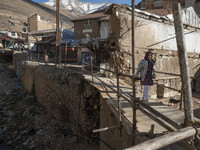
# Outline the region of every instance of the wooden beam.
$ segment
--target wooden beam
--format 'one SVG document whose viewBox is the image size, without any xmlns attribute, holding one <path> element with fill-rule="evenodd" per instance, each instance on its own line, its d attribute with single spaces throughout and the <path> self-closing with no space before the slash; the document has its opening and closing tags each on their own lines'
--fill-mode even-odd
<svg viewBox="0 0 200 150">
<path fill-rule="evenodd" d="M 119 128 L 119 126 L 114 126 L 112 127 L 107 127 L 99 129 L 93 130 L 93 133 L 101 132 L 113 129 Z"/>
<path fill-rule="evenodd" d="M 177 142 L 190 137 L 194 136 L 197 132 L 195 128 L 193 127 L 187 127 L 171 133 L 155 138 L 151 140 L 145 141 L 147 142 L 142 143 L 130 148 L 124 149 L 125 150 L 143 150 L 141 149 L 150 150 L 155 150 L 166 146 Z"/>
<path fill-rule="evenodd" d="M 171 125 L 177 129 L 181 129 L 181 126 L 166 116 L 162 114 L 148 105 L 148 104 L 143 103 L 141 100 L 137 100 L 136 98 L 136 102 L 138 103 L 150 112 L 152 113 L 158 117 L 159 117 Z M 128 95 L 132 97 L 133 96 L 129 93 L 127 93 Z"/>
<path fill-rule="evenodd" d="M 136 137 L 137 124 L 136 117 L 136 108 L 137 110 L 136 103 L 136 94 L 135 83 L 135 79 L 136 78 L 132 77 L 132 92 L 133 96 L 132 99 L 133 103 L 132 107 L 133 111 L 133 145 L 135 145 Z M 132 0 L 132 73 L 134 76 L 135 72 L 135 0 Z"/>
<path fill-rule="evenodd" d="M 171 132 L 176 131 L 172 128 L 167 124 L 155 116 L 144 109 L 139 106 L 137 106 L 138 109 L 150 118 L 159 124 L 166 129 Z"/>
<path fill-rule="evenodd" d="M 193 108 L 192 95 L 190 79 L 189 74 L 188 64 L 186 48 L 184 33 L 183 23 L 182 16 L 182 12 L 180 3 L 175 2 L 173 5 L 173 11 L 174 21 L 176 36 L 178 52 L 180 68 L 182 85 L 183 95 L 185 115 L 185 124 L 189 126 L 194 119 Z"/>
</svg>

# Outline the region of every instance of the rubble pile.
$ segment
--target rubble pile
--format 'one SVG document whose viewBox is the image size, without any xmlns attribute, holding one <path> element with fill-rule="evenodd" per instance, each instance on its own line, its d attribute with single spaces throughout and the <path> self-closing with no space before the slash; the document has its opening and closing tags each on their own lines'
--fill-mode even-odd
<svg viewBox="0 0 200 150">
<path fill-rule="evenodd" d="M 86 138 L 85 135 L 80 136 L 74 134 L 69 127 L 70 125 L 59 121 L 54 118 L 52 114 L 51 114 L 36 100 L 35 96 L 31 94 L 21 87 L 15 88 L 12 82 L 12 86 L 4 91 L 0 93 L 0 119 L 1 117 L 0 126 L 0 149 L 7 150 L 11 150 L 7 147 L 11 147 L 17 150 L 21 150 L 25 149 L 27 150 L 31 149 L 42 150 L 63 150 L 67 149 L 67 150 L 71 149 L 76 150 L 80 149 L 91 150 L 99 149 L 98 144 L 92 139 Z M 2 81 L 2 77 L 0 73 L 0 77 Z M 12 81 L 16 81 L 15 77 Z M 6 148 L 2 148 L 2 147 L 6 145 Z"/>
</svg>

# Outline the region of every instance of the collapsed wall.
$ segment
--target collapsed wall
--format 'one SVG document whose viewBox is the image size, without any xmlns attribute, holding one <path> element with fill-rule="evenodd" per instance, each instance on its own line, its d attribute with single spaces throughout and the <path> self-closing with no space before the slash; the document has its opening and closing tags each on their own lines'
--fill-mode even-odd
<svg viewBox="0 0 200 150">
<path fill-rule="evenodd" d="M 179 62 L 177 48 L 175 31 L 173 22 L 164 16 L 159 16 L 142 11 L 136 9 L 135 18 L 135 52 L 134 56 L 136 65 L 134 66 L 137 67 L 140 61 L 140 60 L 144 59 L 145 53 L 150 50 L 153 54 L 153 58 L 156 62 L 156 71 L 176 74 L 180 74 Z M 123 54 L 123 70 L 125 74 L 127 72 L 132 73 L 130 68 L 132 60 L 132 14 L 131 9 L 127 6 L 114 4 L 109 7 L 106 13 L 111 16 L 111 30 L 112 32 L 109 38 L 113 41 L 112 45 L 115 45 L 115 50 L 117 50 Z M 185 35 L 186 41 L 186 46 L 188 58 L 188 63 L 190 75 L 194 77 L 191 84 L 194 91 L 200 92 L 200 79 L 198 75 L 199 70 L 200 58 L 199 60 L 200 47 L 198 43 L 200 36 L 199 28 L 184 26 Z M 176 76 L 168 75 L 164 74 L 156 73 L 156 77 L 155 83 L 166 86 L 181 90 L 180 77 Z M 152 98 L 156 98 L 159 95 L 161 95 L 159 89 L 155 84 L 151 89 L 151 94 Z M 177 95 L 178 93 L 172 90 L 165 88 L 164 91 L 164 96 L 167 97 Z"/>
<path fill-rule="evenodd" d="M 90 137 L 94 136 L 92 132 L 93 129 L 99 128 L 99 122 L 100 118 L 99 111 L 100 99 L 99 94 L 97 90 L 92 91 L 92 87 L 83 77 L 80 73 L 74 72 L 69 70 L 56 68 L 55 66 L 47 66 L 40 64 L 39 66 L 38 63 L 21 61 L 19 69 L 21 81 L 24 88 L 30 92 L 34 93 L 37 99 L 49 112 L 53 114 L 55 118 L 65 123 L 69 124 L 74 134 L 81 135 L 83 134 Z M 19 55 L 14 55 L 14 60 L 18 60 L 17 59 Z M 15 61 L 13 61 L 15 67 L 16 65 Z"/>
</svg>

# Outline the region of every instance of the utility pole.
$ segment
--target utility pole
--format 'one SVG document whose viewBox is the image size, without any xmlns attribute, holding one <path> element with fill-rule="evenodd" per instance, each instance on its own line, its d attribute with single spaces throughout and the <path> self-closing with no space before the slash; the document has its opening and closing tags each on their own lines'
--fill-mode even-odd
<svg viewBox="0 0 200 150">
<path fill-rule="evenodd" d="M 136 125 L 136 103 L 135 99 L 136 101 L 135 85 L 135 60 L 134 56 L 135 52 L 135 0 L 132 0 L 132 73 L 133 77 L 132 77 L 133 79 L 132 80 L 133 84 L 132 82 L 133 99 L 133 145 L 135 145 L 136 133 L 136 128 L 137 130 Z"/>
<path fill-rule="evenodd" d="M 55 63 L 58 64 L 58 52 L 60 45 L 60 0 L 57 0 L 56 3 L 56 43 L 55 58 Z"/>
<path fill-rule="evenodd" d="M 61 46 L 62 42 L 62 22 L 61 22 L 60 35 L 60 39 L 59 52 L 59 64 L 63 63 L 62 62 L 62 44 Z"/>
<path fill-rule="evenodd" d="M 174 21 L 176 36 L 178 52 L 180 67 L 181 76 L 182 86 L 183 98 L 184 102 L 185 118 L 185 123 L 187 126 L 191 124 L 194 118 L 193 111 L 193 107 L 192 96 L 190 79 L 189 74 L 188 64 L 186 48 L 184 33 L 184 29 L 183 24 L 181 7 L 180 3 L 174 2 L 173 5 L 173 11 Z"/>
</svg>

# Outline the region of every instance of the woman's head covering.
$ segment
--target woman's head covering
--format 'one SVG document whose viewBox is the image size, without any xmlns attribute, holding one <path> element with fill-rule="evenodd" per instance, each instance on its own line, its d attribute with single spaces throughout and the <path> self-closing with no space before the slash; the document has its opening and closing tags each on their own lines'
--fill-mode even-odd
<svg viewBox="0 0 200 150">
<path fill-rule="evenodd" d="M 146 59 L 144 60 L 148 60 L 148 57 L 147 57 L 150 53 L 152 56 L 152 52 L 151 51 L 147 51 L 144 58 Z"/>
</svg>

